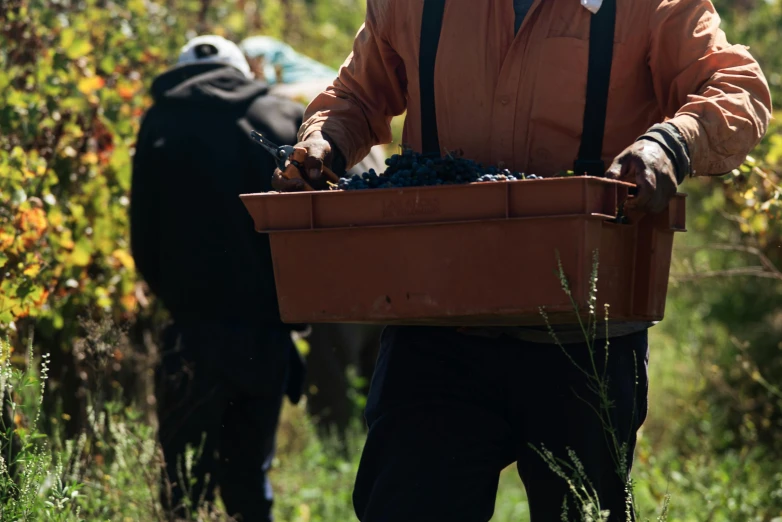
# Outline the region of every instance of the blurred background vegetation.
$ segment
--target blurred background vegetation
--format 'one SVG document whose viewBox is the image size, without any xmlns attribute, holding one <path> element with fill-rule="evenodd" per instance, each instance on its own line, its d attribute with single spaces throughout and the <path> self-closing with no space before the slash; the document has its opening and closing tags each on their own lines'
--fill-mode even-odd
<svg viewBox="0 0 782 522">
<path fill-rule="evenodd" d="M 42 456 L 43 477 L 65 476 L 51 456 L 62 457 L 74 483 L 84 484 L 76 502 L 84 520 L 158 520 L 149 484 L 133 472 L 135 463 L 147 466 L 155 457 L 145 445 L 154 426 L 150 396 L 150 369 L 156 357 L 154 338 L 165 317 L 139 286 L 129 250 L 128 217 L 131 157 L 140 117 L 151 101 L 147 91 L 152 79 L 174 61 L 182 44 L 196 34 L 217 33 L 236 40 L 255 35 L 274 36 L 324 64 L 338 68 L 350 51 L 352 40 L 363 19 L 364 3 L 358 0 L 5 0 L 0 9 L 0 336 L 8 338 L 14 351 L 6 355 L 19 369 L 34 364 L 25 343 L 35 332 L 35 353 L 51 352 L 43 422 L 50 436 L 49 457 Z M 763 142 L 741 169 L 721 178 L 688 180 L 681 189 L 688 194 L 688 233 L 678 235 L 665 321 L 652 330 L 650 415 L 641 433 L 635 476 L 638 502 L 650 518 L 669 492 L 672 497 L 670 521 L 782 521 L 782 205 L 782 132 L 778 118 Z M 361 442 L 361 419 L 357 417 L 346 454 L 333 449 L 343 446 L 316 435 L 302 408 L 286 407 L 281 431 L 279 456 L 273 478 L 277 485 L 280 521 L 351 520 L 350 491 Z M 720 0 L 715 2 L 730 40 L 748 45 L 763 67 L 777 101 L 782 93 L 782 0 Z M 517 475 L 510 469 L 504 474 L 495 520 L 526 520 L 526 505 Z M 65 520 L 75 512 L 66 501 L 58 515 L 34 516 L 29 519 Z M 20 408 L 16 425 L 27 423 Z M 0 503 L 9 502 L 0 489 Z"/>
</svg>

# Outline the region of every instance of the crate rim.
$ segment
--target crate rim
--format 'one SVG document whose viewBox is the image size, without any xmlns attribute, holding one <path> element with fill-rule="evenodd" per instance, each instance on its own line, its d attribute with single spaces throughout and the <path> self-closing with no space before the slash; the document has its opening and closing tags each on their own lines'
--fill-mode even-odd
<svg viewBox="0 0 782 522">
<path fill-rule="evenodd" d="M 589 176 L 570 176 L 566 177 L 555 177 L 520 180 L 506 180 L 490 182 L 475 182 L 446 185 L 439 185 L 379 188 L 347 191 L 340 189 L 312 191 L 284 192 L 274 191 L 240 194 L 240 199 L 251 199 L 276 196 L 294 197 L 344 197 L 349 194 L 401 192 L 412 190 L 431 191 L 445 188 L 461 190 L 475 186 L 498 185 L 520 183 L 550 183 L 554 182 L 585 183 L 613 184 L 630 188 L 637 185 L 627 182 L 603 177 Z"/>
</svg>

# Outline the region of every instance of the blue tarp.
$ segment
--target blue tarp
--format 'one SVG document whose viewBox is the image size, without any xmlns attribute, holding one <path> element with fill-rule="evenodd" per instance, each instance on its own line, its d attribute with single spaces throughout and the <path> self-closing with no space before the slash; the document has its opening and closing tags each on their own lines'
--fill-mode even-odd
<svg viewBox="0 0 782 522">
<path fill-rule="evenodd" d="M 277 78 L 275 72 L 275 66 L 279 65 L 282 69 L 282 83 L 290 83 L 309 82 L 319 79 L 333 80 L 338 75 L 338 71 L 297 52 L 290 46 L 274 38 L 263 36 L 248 37 L 240 43 L 240 47 L 245 54 L 253 59 L 263 55 L 265 81 L 271 85 L 277 83 Z"/>
</svg>

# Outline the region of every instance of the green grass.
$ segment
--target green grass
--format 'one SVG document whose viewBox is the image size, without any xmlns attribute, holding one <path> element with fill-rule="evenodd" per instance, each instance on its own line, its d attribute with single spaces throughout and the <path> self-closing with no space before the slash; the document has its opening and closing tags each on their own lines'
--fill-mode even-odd
<svg viewBox="0 0 782 522">
<path fill-rule="evenodd" d="M 56 434 L 46 436 L 39 430 L 42 392 L 46 371 L 46 358 L 27 357 L 13 366 L 8 344 L 0 342 L 0 401 L 6 413 L 0 421 L 0 521 L 169 521 L 158 501 L 158 482 L 161 458 L 152 427 L 145 423 L 139 411 L 96 396 L 87 431 L 75 440 L 65 440 Z M 712 370 L 679 339 L 676 328 L 657 326 L 651 334 L 650 415 L 640 432 L 633 471 L 635 501 L 642 521 L 703 522 L 782 522 L 782 468 L 750 441 L 725 450 L 719 443 L 725 434 L 714 434 L 709 412 L 700 398 L 704 385 L 704 373 Z M 319 438 L 303 403 L 295 407 L 286 402 L 281 418 L 277 456 L 271 474 L 276 496 L 275 513 L 278 522 L 346 522 L 354 519 L 351 496 L 365 431 L 356 421 L 344 446 L 335 440 Z M 493 522 L 524 522 L 530 520 L 525 492 L 513 465 L 502 472 Z M 215 506 L 193 506 L 193 520 L 228 521 L 219 504 Z M 661 513 L 670 495 L 668 514 Z"/>
<path fill-rule="evenodd" d="M 95 412 L 94 434 L 60 444 L 56 440 L 43 438 L 34 430 L 22 431 L 26 447 L 15 461 L 26 470 L 21 486 L 11 486 L 8 471 L 0 471 L 0 520 L 113 521 L 143 521 L 166 520 L 157 501 L 156 466 L 160 464 L 151 428 L 143 424 L 135 411 L 108 403 L 102 412 Z M 688 522 L 782 521 L 779 502 L 782 497 L 782 475 L 773 462 L 765 462 L 762 454 L 750 450 L 716 455 L 707 444 L 698 452 L 686 455 L 656 447 L 656 442 L 642 430 L 634 469 L 636 499 L 644 518 L 655 520 L 667 492 L 672 496 L 669 520 Z M 302 406 L 286 405 L 282 414 L 278 455 L 271 475 L 277 499 L 275 509 L 277 520 L 288 522 L 355 521 L 350 499 L 364 432 L 357 426 L 353 429 L 348 446 L 351 457 L 340 456 L 333 441 L 320 441 Z M 493 522 L 523 522 L 529 520 L 525 494 L 515 469 L 512 465 L 502 473 Z M 26 401 L 17 405 L 17 412 L 34 416 L 39 387 L 35 377 L 18 372 L 11 378 L 17 397 Z M 202 520 L 228 520 L 218 508 L 211 513 L 202 505 Z M 7 464 L 8 430 L 0 441 Z M 665 413 L 673 417 L 687 412 L 673 409 Z M 653 410 L 654 422 L 659 422 L 662 412 Z"/>
</svg>

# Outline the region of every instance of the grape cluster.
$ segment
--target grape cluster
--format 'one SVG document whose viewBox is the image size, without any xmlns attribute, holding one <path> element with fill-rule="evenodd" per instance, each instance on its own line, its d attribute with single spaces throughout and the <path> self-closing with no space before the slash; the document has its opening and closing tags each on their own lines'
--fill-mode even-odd
<svg viewBox="0 0 782 522">
<path fill-rule="evenodd" d="M 463 184 L 477 182 L 509 181 L 527 179 L 538 179 L 536 175 L 527 175 L 494 166 L 485 167 L 471 160 L 451 155 L 442 158 L 424 156 L 408 149 L 401 154 L 394 155 L 386 160 L 387 170 L 380 175 L 372 169 L 363 174 L 342 178 L 334 188 L 344 190 L 358 190 L 376 188 L 395 188 Z"/>
</svg>

